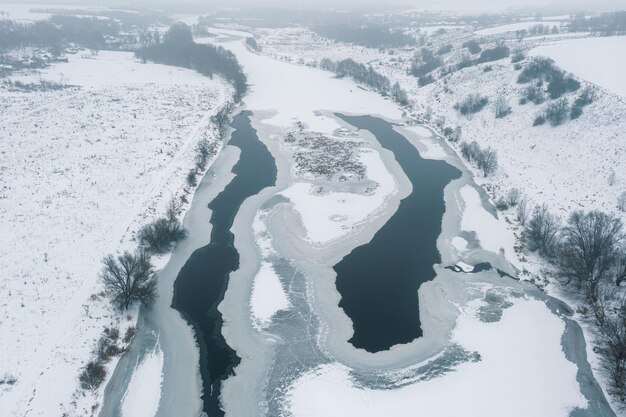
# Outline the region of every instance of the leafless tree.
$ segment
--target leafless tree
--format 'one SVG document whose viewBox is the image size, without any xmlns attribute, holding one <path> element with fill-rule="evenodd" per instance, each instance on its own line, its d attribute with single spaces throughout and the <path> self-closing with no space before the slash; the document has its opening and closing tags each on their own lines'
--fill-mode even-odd
<svg viewBox="0 0 626 417">
<path fill-rule="evenodd" d="M 531 251 L 538 251 L 541 255 L 551 258 L 554 254 L 555 249 L 558 241 L 558 234 L 560 227 L 560 223 L 558 218 L 550 213 L 546 204 L 540 206 L 536 206 L 530 218 L 526 223 L 525 228 L 525 236 L 528 247 Z"/>
<path fill-rule="evenodd" d="M 138 250 L 134 253 L 127 251 L 117 257 L 117 258 L 110 254 L 103 259 L 104 266 L 100 276 L 105 286 L 106 292 L 115 306 L 121 309 L 127 309 L 134 304 L 138 302 L 145 306 L 149 306 L 155 299 L 157 294 L 157 285 L 154 272 L 148 256 L 143 250 Z"/>
<path fill-rule="evenodd" d="M 618 398 L 622 402 L 626 401 L 626 298 L 622 295 L 619 300 L 613 300 L 613 311 L 609 312 L 605 311 L 602 319 L 598 321 L 598 351 L 600 354 L 600 361 L 602 369 L 608 378 L 611 386 L 609 391 Z"/>
<path fill-rule="evenodd" d="M 619 287 L 622 282 L 626 282 L 626 244 L 624 244 L 617 250 L 617 254 L 614 269 L 615 284 Z"/>
<path fill-rule="evenodd" d="M 562 272 L 569 280 L 574 280 L 577 284 L 578 288 L 584 290 L 586 296 L 592 303 L 597 299 L 599 282 L 608 275 L 613 268 L 617 259 L 617 252 L 618 244 L 622 238 L 622 222 L 617 218 L 598 211 L 591 211 L 587 213 L 580 211 L 575 211 L 570 217 L 566 226 L 563 231 L 564 236 L 560 258 L 562 267 Z"/>
<path fill-rule="evenodd" d="M 502 118 L 506 116 L 511 113 L 511 108 L 507 97 L 504 93 L 500 93 L 494 101 L 493 108 L 496 118 Z"/>
<path fill-rule="evenodd" d="M 623 191 L 618 198 L 617 206 L 619 210 L 624 211 L 626 211 L 626 191 Z"/>
</svg>

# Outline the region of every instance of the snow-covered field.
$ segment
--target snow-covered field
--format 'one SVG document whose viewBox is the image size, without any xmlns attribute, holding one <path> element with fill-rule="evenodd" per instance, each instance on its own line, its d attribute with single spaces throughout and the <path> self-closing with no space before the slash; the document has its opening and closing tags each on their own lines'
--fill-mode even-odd
<svg viewBox="0 0 626 417">
<path fill-rule="evenodd" d="M 232 95 L 231 88 L 218 78 L 210 79 L 189 70 L 138 62 L 130 52 L 101 52 L 96 56 L 78 54 L 70 57 L 70 63 L 56 64 L 41 73 L 12 77 L 27 82 L 41 79 L 64 82 L 75 87 L 57 91 L 23 93 L 0 89 L 1 116 L 0 123 L 0 173 L 2 180 L 0 211 L 2 222 L 0 265 L 0 351 L 0 373 L 14 376 L 18 381 L 12 386 L 3 385 L 0 395 L 0 409 L 12 416 L 43 416 L 69 414 L 87 415 L 95 399 L 76 395 L 78 371 L 89 360 L 95 342 L 106 326 L 116 326 L 119 319 L 102 296 L 98 275 L 104 255 L 121 249 L 134 247 L 133 234 L 144 223 L 163 213 L 169 197 L 180 198 L 185 192 L 185 175 L 194 164 L 195 145 L 202 136 L 217 140 L 209 119 Z"/>
<path fill-rule="evenodd" d="M 530 54 L 534 56 L 547 56 L 555 60 L 558 66 L 569 72 L 573 73 L 578 77 L 595 84 L 623 97 L 626 98 L 626 80 L 624 76 L 626 65 L 626 36 L 617 36 L 615 37 L 591 37 L 582 39 L 568 40 L 542 45 L 532 50 Z"/>
<path fill-rule="evenodd" d="M 526 21 L 522 22 L 503 25 L 482 29 L 475 31 L 475 35 L 484 36 L 501 34 L 509 32 L 514 32 L 520 30 L 526 30 L 530 29 L 535 26 L 539 25 L 552 27 L 555 26 L 559 27 L 561 22 L 557 21 Z"/>
</svg>

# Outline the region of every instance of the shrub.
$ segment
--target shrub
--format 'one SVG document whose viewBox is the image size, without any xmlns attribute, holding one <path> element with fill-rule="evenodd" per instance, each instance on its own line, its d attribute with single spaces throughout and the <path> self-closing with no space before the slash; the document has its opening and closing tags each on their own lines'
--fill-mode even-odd
<svg viewBox="0 0 626 417">
<path fill-rule="evenodd" d="M 476 113 L 482 110 L 486 106 L 488 102 L 488 98 L 479 94 L 469 94 L 462 102 L 454 104 L 454 108 L 459 111 L 463 115 L 468 115 Z"/>
<path fill-rule="evenodd" d="M 195 187 L 197 184 L 197 179 L 196 177 L 197 175 L 195 170 L 190 170 L 187 175 L 186 177 L 186 181 L 187 185 L 191 187 Z"/>
<path fill-rule="evenodd" d="M 480 55 L 477 61 L 478 63 L 482 63 L 487 62 L 499 60 L 509 56 L 509 48 L 504 45 L 499 45 L 494 48 L 483 50 Z"/>
<path fill-rule="evenodd" d="M 496 98 L 493 105 L 495 116 L 497 118 L 501 118 L 505 117 L 511 113 L 511 108 L 509 105 L 508 98 L 503 94 L 499 94 Z"/>
<path fill-rule="evenodd" d="M 470 162 L 475 162 L 478 168 L 482 170 L 484 175 L 487 176 L 495 171 L 498 167 L 497 158 L 497 152 L 491 148 L 481 149 L 477 142 L 473 141 L 470 143 L 462 142 L 460 148 L 462 156 Z"/>
<path fill-rule="evenodd" d="M 561 124 L 566 120 L 569 113 L 569 104 L 566 98 L 561 98 L 550 103 L 546 109 L 545 115 L 545 119 L 549 121 L 552 126 L 557 126 Z"/>
<path fill-rule="evenodd" d="M 463 47 L 468 49 L 468 50 L 471 54 L 475 54 L 480 53 L 482 49 L 479 44 L 478 41 L 474 40 L 470 40 L 462 44 Z"/>
<path fill-rule="evenodd" d="M 116 258 L 110 254 L 103 259 L 103 268 L 100 277 L 104 284 L 106 292 L 114 306 L 122 310 L 127 309 L 135 303 L 140 303 L 145 306 L 149 306 L 155 299 L 157 294 L 157 287 L 153 269 L 148 256 L 143 250 L 138 250 L 134 253 L 127 251 L 120 255 Z"/>
<path fill-rule="evenodd" d="M 539 126 L 545 124 L 546 119 L 545 118 L 543 115 L 538 115 L 535 119 L 533 123 L 533 126 Z"/>
<path fill-rule="evenodd" d="M 573 105 L 570 112 L 570 119 L 573 120 L 577 119 L 578 118 L 582 115 L 583 112 L 582 107 L 581 107 L 574 105 Z"/>
<path fill-rule="evenodd" d="M 521 194 L 518 188 L 511 188 L 507 194 L 506 198 L 507 202 L 510 207 L 514 207 L 520 202 L 520 198 Z"/>
<path fill-rule="evenodd" d="M 196 146 L 196 167 L 200 170 L 204 170 L 208 162 L 209 157 L 215 153 L 214 144 L 206 138 L 202 138 Z"/>
<path fill-rule="evenodd" d="M 163 254 L 169 252 L 173 247 L 176 242 L 183 239 L 187 236 L 187 232 L 177 219 L 160 218 L 140 228 L 139 235 L 140 244 L 149 252 L 155 254 Z"/>
<path fill-rule="evenodd" d="M 546 205 L 535 207 L 530 218 L 526 223 L 524 232 L 525 240 L 530 251 L 537 251 L 543 256 L 550 258 L 554 256 L 555 251 L 558 241 L 558 234 L 560 227 L 558 218 L 550 213 Z"/>
<path fill-rule="evenodd" d="M 494 68 L 490 65 L 486 65 L 483 69 L 483 72 L 491 72 L 493 69 Z"/>
<path fill-rule="evenodd" d="M 524 104 L 529 101 L 535 104 L 542 104 L 545 100 L 545 96 L 542 88 L 538 85 L 532 85 L 524 89 L 522 93 L 522 98 L 526 101 L 522 103 L 520 100 L 520 104 Z"/>
<path fill-rule="evenodd" d="M 620 211 L 625 212 L 626 212 L 626 191 L 623 191 L 618 198 L 617 202 L 617 206 Z"/>
<path fill-rule="evenodd" d="M 94 390 L 98 388 L 104 380 L 106 376 L 106 370 L 103 365 L 99 362 L 95 361 L 90 361 L 85 367 L 79 376 L 79 380 L 81 388 L 85 390 Z"/>
<path fill-rule="evenodd" d="M 434 77 L 430 74 L 426 75 L 425 75 L 418 78 L 418 86 L 421 87 L 425 86 L 434 82 L 436 82 L 435 81 Z"/>
<path fill-rule="evenodd" d="M 528 208 L 529 203 L 527 198 L 521 198 L 518 203 L 517 206 L 516 211 L 516 215 L 517 219 L 522 226 L 524 226 L 530 214 L 529 206 Z"/>
<path fill-rule="evenodd" d="M 517 63 L 522 61 L 525 59 L 525 55 L 523 51 L 521 50 L 516 50 L 511 57 L 511 62 L 513 63 Z"/>
<path fill-rule="evenodd" d="M 130 343 L 130 342 L 136 333 L 136 328 L 132 326 L 128 328 L 122 341 L 127 344 Z"/>
<path fill-rule="evenodd" d="M 496 209 L 502 211 L 506 210 L 510 207 L 509 206 L 506 200 L 502 197 L 500 197 L 497 201 L 496 199 L 495 205 Z"/>
<path fill-rule="evenodd" d="M 247 37 L 245 41 L 246 45 L 252 50 L 257 52 L 261 52 L 261 48 L 258 44 L 255 38 L 251 37 Z"/>
<path fill-rule="evenodd" d="M 410 103 L 409 102 L 408 96 L 405 90 L 401 88 L 398 82 L 396 82 L 391 88 L 391 89 L 390 93 L 392 98 L 398 103 L 402 105 L 406 105 Z"/>
</svg>

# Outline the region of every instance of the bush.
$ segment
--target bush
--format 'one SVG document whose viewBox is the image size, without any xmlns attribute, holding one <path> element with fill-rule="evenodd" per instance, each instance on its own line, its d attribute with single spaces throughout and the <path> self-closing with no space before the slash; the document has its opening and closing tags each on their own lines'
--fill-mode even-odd
<svg viewBox="0 0 626 417">
<path fill-rule="evenodd" d="M 477 142 L 473 141 L 470 143 L 462 142 L 460 147 L 462 156 L 470 162 L 475 162 L 478 168 L 482 170 L 484 175 L 487 176 L 495 171 L 498 167 L 497 158 L 497 152 L 491 148 L 481 149 Z"/>
<path fill-rule="evenodd" d="M 494 112 L 496 118 L 503 118 L 511 113 L 511 108 L 509 104 L 508 99 L 504 94 L 499 94 L 496 98 L 493 105 Z"/>
<path fill-rule="evenodd" d="M 462 44 L 463 47 L 468 49 L 468 50 L 471 54 L 475 54 L 480 53 L 482 49 L 479 44 L 478 41 L 474 40 L 470 40 Z"/>
<path fill-rule="evenodd" d="M 517 205 L 516 212 L 516 217 L 520 224 L 524 226 L 530 214 L 529 206 L 528 208 L 529 203 L 527 198 L 521 198 Z"/>
<path fill-rule="evenodd" d="M 404 106 L 409 104 L 409 101 L 408 96 L 405 90 L 401 88 L 398 82 L 396 82 L 391 88 L 390 94 L 393 99 L 399 104 Z"/>
<path fill-rule="evenodd" d="M 509 206 L 510 207 L 515 207 L 520 201 L 521 192 L 516 188 L 511 188 L 507 194 L 506 199 Z"/>
<path fill-rule="evenodd" d="M 503 45 L 499 45 L 494 48 L 483 50 L 477 61 L 479 63 L 489 62 L 499 60 L 509 56 L 509 48 Z"/>
<path fill-rule="evenodd" d="M 255 38 L 251 37 L 247 37 L 245 41 L 246 45 L 252 50 L 256 52 L 261 52 L 261 48 L 258 44 Z"/>
<path fill-rule="evenodd" d="M 489 72 L 491 72 L 493 69 L 494 68 L 490 65 L 486 65 L 483 69 L 483 71 L 484 73 Z"/>
<path fill-rule="evenodd" d="M 582 115 L 583 111 L 581 107 L 574 105 L 573 105 L 570 112 L 570 116 L 569 116 L 571 120 L 574 120 L 578 118 Z"/>
<path fill-rule="evenodd" d="M 215 147 L 213 143 L 206 138 L 202 138 L 196 146 L 196 167 L 201 171 L 205 169 L 208 162 L 209 157 L 213 155 L 215 151 Z"/>
<path fill-rule="evenodd" d="M 533 123 L 533 126 L 539 126 L 545 124 L 546 120 L 544 116 L 542 115 L 540 115 L 536 117 Z"/>
<path fill-rule="evenodd" d="M 197 181 L 196 176 L 197 175 L 195 170 L 190 170 L 187 175 L 186 177 L 186 181 L 189 187 L 194 187 L 197 185 Z"/>
<path fill-rule="evenodd" d="M 96 390 L 101 384 L 104 380 L 106 376 L 106 370 L 103 365 L 99 362 L 95 361 L 90 361 L 86 366 L 79 376 L 79 380 L 81 388 L 85 390 Z"/>
<path fill-rule="evenodd" d="M 543 257 L 551 258 L 554 256 L 558 241 L 558 234 L 560 227 L 560 223 L 557 217 L 551 214 L 548 210 L 547 206 L 545 205 L 535 207 L 530 218 L 526 223 L 524 232 L 525 240 L 530 251 L 538 251 Z"/>
<path fill-rule="evenodd" d="M 468 115 L 476 113 L 482 110 L 486 106 L 488 102 L 488 98 L 479 94 L 469 94 L 462 102 L 454 104 L 454 108 L 458 111 L 463 115 Z"/>
<path fill-rule="evenodd" d="M 542 88 L 538 85 L 532 85 L 525 89 L 522 93 L 522 100 L 526 100 L 524 102 L 520 101 L 520 104 L 524 104 L 529 101 L 537 105 L 542 104 L 545 100 L 545 96 Z"/>
<path fill-rule="evenodd" d="M 149 252 L 155 254 L 163 254 L 171 251 L 176 242 L 183 239 L 187 236 L 187 232 L 177 219 L 160 218 L 140 228 L 139 235 L 140 244 Z"/>
<path fill-rule="evenodd" d="M 548 82 L 548 86 L 547 91 L 552 99 L 556 99 L 569 92 L 575 91 L 579 89 L 580 83 L 571 76 L 567 75 L 555 66 L 554 61 L 546 58 L 536 57 L 527 64 L 518 77 L 518 83 L 527 83 L 533 80 L 544 80 Z"/>
<path fill-rule="evenodd" d="M 513 63 L 517 63 L 522 61 L 525 59 L 525 55 L 523 51 L 519 50 L 516 50 L 511 57 L 511 62 Z"/>
<path fill-rule="evenodd" d="M 617 206 L 620 211 L 625 212 L 626 212 L 626 191 L 625 191 L 621 193 L 617 200 Z"/>
<path fill-rule="evenodd" d="M 103 260 L 103 268 L 100 277 L 104 284 L 106 292 L 114 306 L 122 310 L 127 309 L 136 303 L 140 303 L 145 306 L 149 306 L 155 300 L 157 293 L 157 287 L 153 269 L 148 256 L 143 250 L 138 250 L 134 253 L 126 251 L 121 255 L 116 258 L 111 255 L 106 256 Z"/>
<path fill-rule="evenodd" d="M 549 121 L 552 126 L 557 126 L 561 124 L 566 120 L 569 113 L 569 104 L 566 98 L 561 98 L 550 103 L 547 108 L 545 114 L 545 119 Z"/>
<path fill-rule="evenodd" d="M 434 82 L 436 82 L 435 81 L 434 77 L 430 74 L 426 75 L 425 75 L 418 78 L 418 86 L 421 87 L 425 86 Z"/>
</svg>

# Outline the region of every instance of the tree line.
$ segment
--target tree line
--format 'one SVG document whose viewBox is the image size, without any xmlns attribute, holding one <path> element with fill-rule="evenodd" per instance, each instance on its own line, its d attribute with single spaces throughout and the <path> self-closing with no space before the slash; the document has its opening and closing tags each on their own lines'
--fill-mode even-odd
<svg viewBox="0 0 626 417">
<path fill-rule="evenodd" d="M 136 56 L 145 61 L 150 61 L 163 64 L 183 67 L 193 69 L 204 75 L 211 76 L 215 74 L 222 76 L 232 84 L 235 89 L 235 101 L 240 101 L 247 91 L 247 79 L 234 54 L 220 46 L 216 46 L 208 44 L 198 44 L 194 42 L 191 28 L 183 23 L 175 23 L 170 28 L 164 38 L 163 42 L 157 45 L 149 46 L 140 49 L 135 52 Z"/>
</svg>

